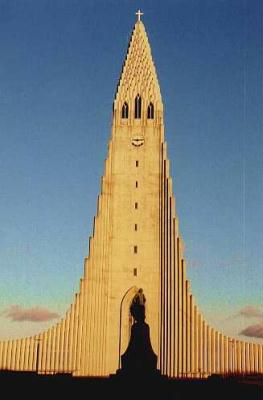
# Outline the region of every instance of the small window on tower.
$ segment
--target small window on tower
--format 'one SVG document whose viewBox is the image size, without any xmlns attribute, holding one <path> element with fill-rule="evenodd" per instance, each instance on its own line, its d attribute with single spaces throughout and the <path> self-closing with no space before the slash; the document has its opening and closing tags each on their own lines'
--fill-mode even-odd
<svg viewBox="0 0 263 400">
<path fill-rule="evenodd" d="M 137 189 L 138 187 L 138 181 L 136 181 L 135 186 Z"/>
<path fill-rule="evenodd" d="M 139 203 L 135 202 L 135 209 L 138 209 L 138 204 Z"/>
<path fill-rule="evenodd" d="M 137 231 L 138 227 L 138 225 L 136 223 L 134 226 L 135 231 Z"/>
<path fill-rule="evenodd" d="M 150 103 L 147 110 L 147 118 L 149 119 L 153 119 L 154 117 L 154 108 L 153 103 L 150 102 Z"/>
<path fill-rule="evenodd" d="M 136 167 L 140 166 L 139 165 L 139 161 L 137 159 L 136 161 Z"/>
<path fill-rule="evenodd" d="M 135 119 L 140 119 L 141 117 L 141 98 L 139 94 L 138 94 L 135 99 Z"/>
<path fill-rule="evenodd" d="M 137 254 L 138 250 L 137 246 L 134 246 L 134 254 Z"/>
<path fill-rule="evenodd" d="M 137 276 L 137 268 L 134 268 L 133 273 L 134 276 Z"/>
<path fill-rule="evenodd" d="M 122 111 L 121 116 L 123 119 L 127 119 L 128 117 L 128 110 L 129 112 L 128 107 L 127 101 L 126 103 L 125 101 L 122 107 Z"/>
</svg>

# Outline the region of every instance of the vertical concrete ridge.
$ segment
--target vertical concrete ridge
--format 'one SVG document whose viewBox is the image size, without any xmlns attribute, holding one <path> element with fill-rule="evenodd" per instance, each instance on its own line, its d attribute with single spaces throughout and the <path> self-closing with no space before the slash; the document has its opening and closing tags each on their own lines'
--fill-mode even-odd
<svg viewBox="0 0 263 400">
<path fill-rule="evenodd" d="M 243 341 L 229 337 L 209 326 L 200 310 L 192 293 L 186 274 L 186 262 L 184 258 L 184 245 L 179 231 L 172 185 L 172 181 L 169 174 L 170 165 L 167 153 L 167 146 L 165 141 L 162 146 L 161 203 L 161 245 L 162 251 L 161 266 L 161 297 L 160 301 L 161 317 L 161 336 L 159 356 L 159 366 L 162 372 L 171 377 L 191 377 L 200 378 L 207 377 L 213 373 L 221 374 L 242 373 L 262 373 L 263 369 L 262 353 L 263 345 Z M 174 220 L 174 228 L 171 230 L 171 220 Z"/>
</svg>

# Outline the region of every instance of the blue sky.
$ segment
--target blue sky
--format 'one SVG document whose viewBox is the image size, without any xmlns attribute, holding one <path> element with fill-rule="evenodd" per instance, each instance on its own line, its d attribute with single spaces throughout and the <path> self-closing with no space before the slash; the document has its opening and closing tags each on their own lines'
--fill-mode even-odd
<svg viewBox="0 0 263 400">
<path fill-rule="evenodd" d="M 137 9 L 141 8 L 145 14 L 143 18 L 153 52 L 165 108 L 166 136 L 181 231 L 184 241 L 192 290 L 206 318 L 217 327 L 229 334 L 237 335 L 242 328 L 258 323 L 257 310 L 262 311 L 262 241 L 263 237 L 262 186 L 263 139 L 262 134 L 262 2 L 258 0 L 185 0 L 144 1 L 16 0 L 0 0 L 0 223 L 0 339 L 35 333 L 54 322 L 27 320 L 13 322 L 5 313 L 13 305 L 29 310 L 37 306 L 62 315 L 72 301 L 83 271 L 83 259 L 88 250 L 88 241 L 96 208 L 96 201 L 110 134 L 112 103 Z M 242 312 L 248 305 L 256 311 L 248 318 Z"/>
</svg>

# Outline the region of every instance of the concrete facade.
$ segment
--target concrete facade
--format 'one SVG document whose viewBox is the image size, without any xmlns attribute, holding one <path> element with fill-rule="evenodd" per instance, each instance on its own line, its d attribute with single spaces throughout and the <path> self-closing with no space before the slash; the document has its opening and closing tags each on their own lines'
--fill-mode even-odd
<svg viewBox="0 0 263 400">
<path fill-rule="evenodd" d="M 45 374 L 63 372 L 70 372 L 78 376 L 107 376 L 115 372 L 120 366 L 120 356 L 126 350 L 130 336 L 131 320 L 129 306 L 138 288 L 142 288 L 146 297 L 146 321 L 150 327 L 151 342 L 158 359 L 158 368 L 170 377 L 205 377 L 212 373 L 253 372 L 263 372 L 262 352 L 263 346 L 231 339 L 209 326 L 198 308 L 186 276 L 183 241 L 180 235 L 167 154 L 167 147 L 164 137 L 163 105 L 156 72 L 144 26 L 139 17 L 134 27 L 114 101 L 111 137 L 98 201 L 93 233 L 89 243 L 89 254 L 84 263 L 84 274 L 80 281 L 80 289 L 65 316 L 60 322 L 46 331 L 32 337 L 0 342 L 0 368 L 4 369 L 34 371 Z"/>
</svg>

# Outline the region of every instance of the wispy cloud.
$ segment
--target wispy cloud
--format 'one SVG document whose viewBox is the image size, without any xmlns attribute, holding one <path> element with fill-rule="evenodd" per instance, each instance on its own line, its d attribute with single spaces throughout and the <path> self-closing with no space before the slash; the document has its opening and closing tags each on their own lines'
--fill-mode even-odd
<svg viewBox="0 0 263 400">
<path fill-rule="evenodd" d="M 263 311 L 256 307 L 251 305 L 247 305 L 239 310 L 234 314 L 231 315 L 226 318 L 226 320 L 231 320 L 234 318 L 242 317 L 245 318 L 258 318 L 262 319 L 263 317 Z"/>
<path fill-rule="evenodd" d="M 195 259 L 188 259 L 187 262 L 187 266 L 190 268 L 198 268 L 202 267 L 202 263 L 199 261 Z"/>
<path fill-rule="evenodd" d="M 247 305 L 242 308 L 236 312 L 236 313 L 229 316 L 224 320 L 227 321 L 232 321 L 236 319 L 239 319 L 239 323 L 240 323 L 242 319 L 244 324 L 245 320 L 251 319 L 254 320 L 254 324 L 250 325 L 243 329 L 237 334 L 242 335 L 249 337 L 258 338 L 263 338 L 263 313 L 261 309 L 257 307 L 251 305 Z"/>
<path fill-rule="evenodd" d="M 239 335 L 243 335 L 249 337 L 259 338 L 263 338 L 263 314 L 262 310 L 257 307 L 251 305 L 247 305 L 239 310 L 235 317 L 242 317 L 246 319 L 256 319 L 255 323 L 252 325 L 250 325 L 245 328 L 240 332 L 239 331 Z"/>
<path fill-rule="evenodd" d="M 260 324 L 251 325 L 244 329 L 239 333 L 239 335 L 243 335 L 248 337 L 263 338 L 263 325 L 262 323 L 258 323 Z"/>
<path fill-rule="evenodd" d="M 18 305 L 12 305 L 1 313 L 3 316 L 10 319 L 10 320 L 20 322 L 25 321 L 38 322 L 42 322 L 47 321 L 58 318 L 59 314 L 56 313 L 49 310 L 48 309 L 37 306 L 30 308 L 23 308 L 22 306 Z"/>
<path fill-rule="evenodd" d="M 228 257 L 229 258 L 223 259 L 215 259 L 213 263 L 214 267 L 220 269 L 224 269 L 235 268 L 238 266 L 243 266 L 247 264 L 246 260 L 239 254 L 233 254 Z M 196 268 L 205 267 L 206 263 L 205 259 L 201 260 L 195 259 L 193 259 L 186 257 L 188 267 L 192 268 L 192 267 Z"/>
<path fill-rule="evenodd" d="M 249 305 L 244 307 L 239 311 L 239 315 L 244 317 L 251 318 L 263 318 L 263 314 L 262 310 L 260 310 L 253 306 Z"/>
</svg>

